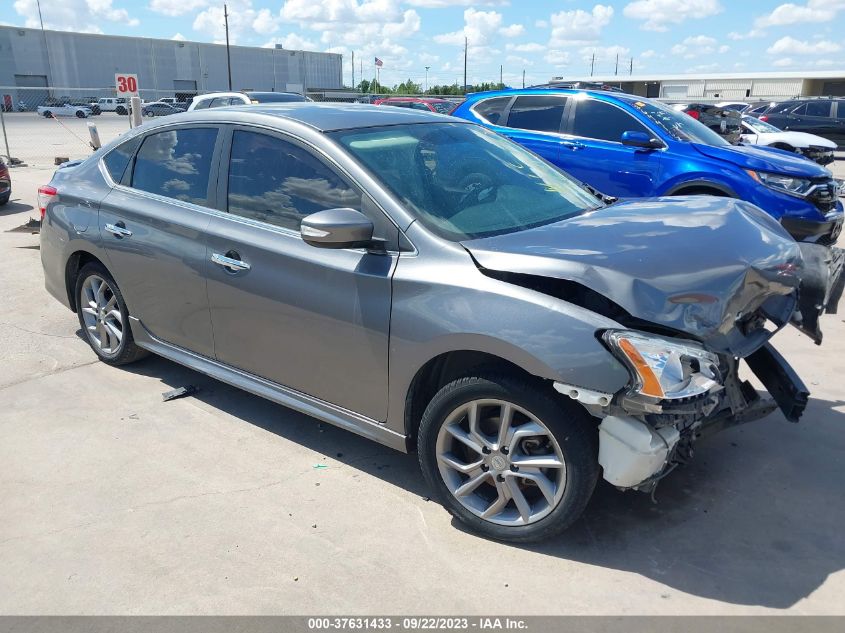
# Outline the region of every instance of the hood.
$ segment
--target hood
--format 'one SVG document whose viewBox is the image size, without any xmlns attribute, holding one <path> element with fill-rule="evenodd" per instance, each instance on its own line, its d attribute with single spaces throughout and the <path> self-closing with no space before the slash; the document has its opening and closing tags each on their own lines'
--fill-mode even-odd
<svg viewBox="0 0 845 633">
<path fill-rule="evenodd" d="M 783 154 L 774 153 L 768 150 L 752 146 L 713 146 L 696 143 L 692 145 L 697 151 L 706 156 L 731 163 L 743 169 L 771 172 L 804 178 L 828 178 L 832 175 L 828 170 L 815 163 L 797 155 Z"/>
<path fill-rule="evenodd" d="M 744 132 L 742 137 L 749 137 L 753 139 L 759 135 L 759 144 L 783 143 L 787 143 L 793 147 L 800 148 L 806 148 L 812 146 L 828 148 L 834 150 L 838 146 L 834 142 L 819 136 L 802 132 L 784 131 L 784 132 L 756 134 L 752 132 Z"/>
<path fill-rule="evenodd" d="M 771 335 L 760 327 L 753 333 L 739 331 L 737 321 L 756 312 L 762 305 L 778 327 L 788 321 L 794 309 L 802 259 L 798 245 L 777 222 L 750 203 L 728 198 L 704 196 L 688 196 L 622 202 L 557 223 L 508 234 L 462 242 L 484 272 L 506 280 L 548 278 L 573 282 L 605 297 L 623 309 L 636 322 L 646 322 L 697 338 L 715 351 L 744 356 L 760 346 Z M 554 295 L 570 300 L 565 290 Z"/>
</svg>

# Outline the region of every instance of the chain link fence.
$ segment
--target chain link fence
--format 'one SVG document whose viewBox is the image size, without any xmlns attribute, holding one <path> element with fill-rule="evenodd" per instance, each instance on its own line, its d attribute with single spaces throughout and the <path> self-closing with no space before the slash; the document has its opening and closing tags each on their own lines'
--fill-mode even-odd
<svg viewBox="0 0 845 633">
<path fill-rule="evenodd" d="M 101 141 L 104 145 L 130 129 L 129 99 L 116 97 L 113 89 L 45 87 L 31 88 L 0 86 L 0 114 L 2 118 L 0 152 L 6 162 L 12 166 L 24 164 L 33 167 L 52 167 L 65 160 L 83 158 L 91 153 L 89 124 L 95 125 Z M 316 91 L 308 93 L 308 97 L 317 102 L 354 103 L 374 103 L 379 100 L 389 98 L 392 105 L 447 113 L 463 99 L 457 96 L 365 94 L 352 91 Z M 140 94 L 144 107 L 162 100 L 179 108 L 187 108 L 196 92 L 182 93 L 171 91 L 141 89 Z M 428 104 L 411 100 L 418 97 L 427 100 Z M 149 119 L 148 111 L 142 109 L 145 121 Z"/>
</svg>

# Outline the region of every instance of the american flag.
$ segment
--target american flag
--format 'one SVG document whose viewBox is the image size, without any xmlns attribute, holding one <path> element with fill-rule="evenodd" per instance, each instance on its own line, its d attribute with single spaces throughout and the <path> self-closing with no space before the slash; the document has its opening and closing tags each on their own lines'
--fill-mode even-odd
<svg viewBox="0 0 845 633">
<path fill-rule="evenodd" d="M 375 58 L 375 66 L 380 68 L 383 67 L 383 62 L 380 58 L 376 57 Z"/>
</svg>

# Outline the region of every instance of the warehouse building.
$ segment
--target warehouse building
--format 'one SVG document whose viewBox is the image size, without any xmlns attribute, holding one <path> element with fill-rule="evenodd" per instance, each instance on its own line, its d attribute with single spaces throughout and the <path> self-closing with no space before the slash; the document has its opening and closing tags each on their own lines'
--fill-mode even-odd
<svg viewBox="0 0 845 633">
<path fill-rule="evenodd" d="M 186 100 L 198 93 L 228 89 L 226 45 L 162 39 L 115 36 L 0 26 L 0 95 L 5 106 L 20 101 L 32 102 L 62 95 L 113 96 L 115 73 L 137 73 L 142 98 L 150 101 L 167 95 Z M 342 87 L 342 56 L 338 54 L 257 47 L 231 46 L 232 89 L 237 90 L 284 91 L 301 92 L 315 90 L 337 89 Z"/>
<path fill-rule="evenodd" d="M 619 87 L 629 93 L 644 97 L 657 98 L 673 101 L 743 101 L 748 102 L 769 100 L 777 101 L 800 97 L 825 96 L 845 96 L 845 70 L 833 71 L 815 71 L 713 74 L 679 75 L 640 75 L 626 76 L 606 75 L 573 79 L 567 76 L 565 80 L 597 82 Z M 563 79 L 557 76 L 553 81 Z"/>
</svg>

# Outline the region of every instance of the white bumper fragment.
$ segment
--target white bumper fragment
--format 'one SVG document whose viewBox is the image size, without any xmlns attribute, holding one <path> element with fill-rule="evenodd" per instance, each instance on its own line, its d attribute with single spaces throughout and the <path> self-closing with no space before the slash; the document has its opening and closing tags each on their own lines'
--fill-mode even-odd
<svg viewBox="0 0 845 633">
<path fill-rule="evenodd" d="M 651 428 L 636 418 L 625 416 L 606 416 L 599 426 L 600 435 L 599 454 L 598 460 L 603 469 L 603 477 L 613 485 L 622 488 L 633 488 L 662 471 L 672 450 L 680 438 L 679 432 L 673 427 L 669 426 L 656 430 Z"/>
</svg>

